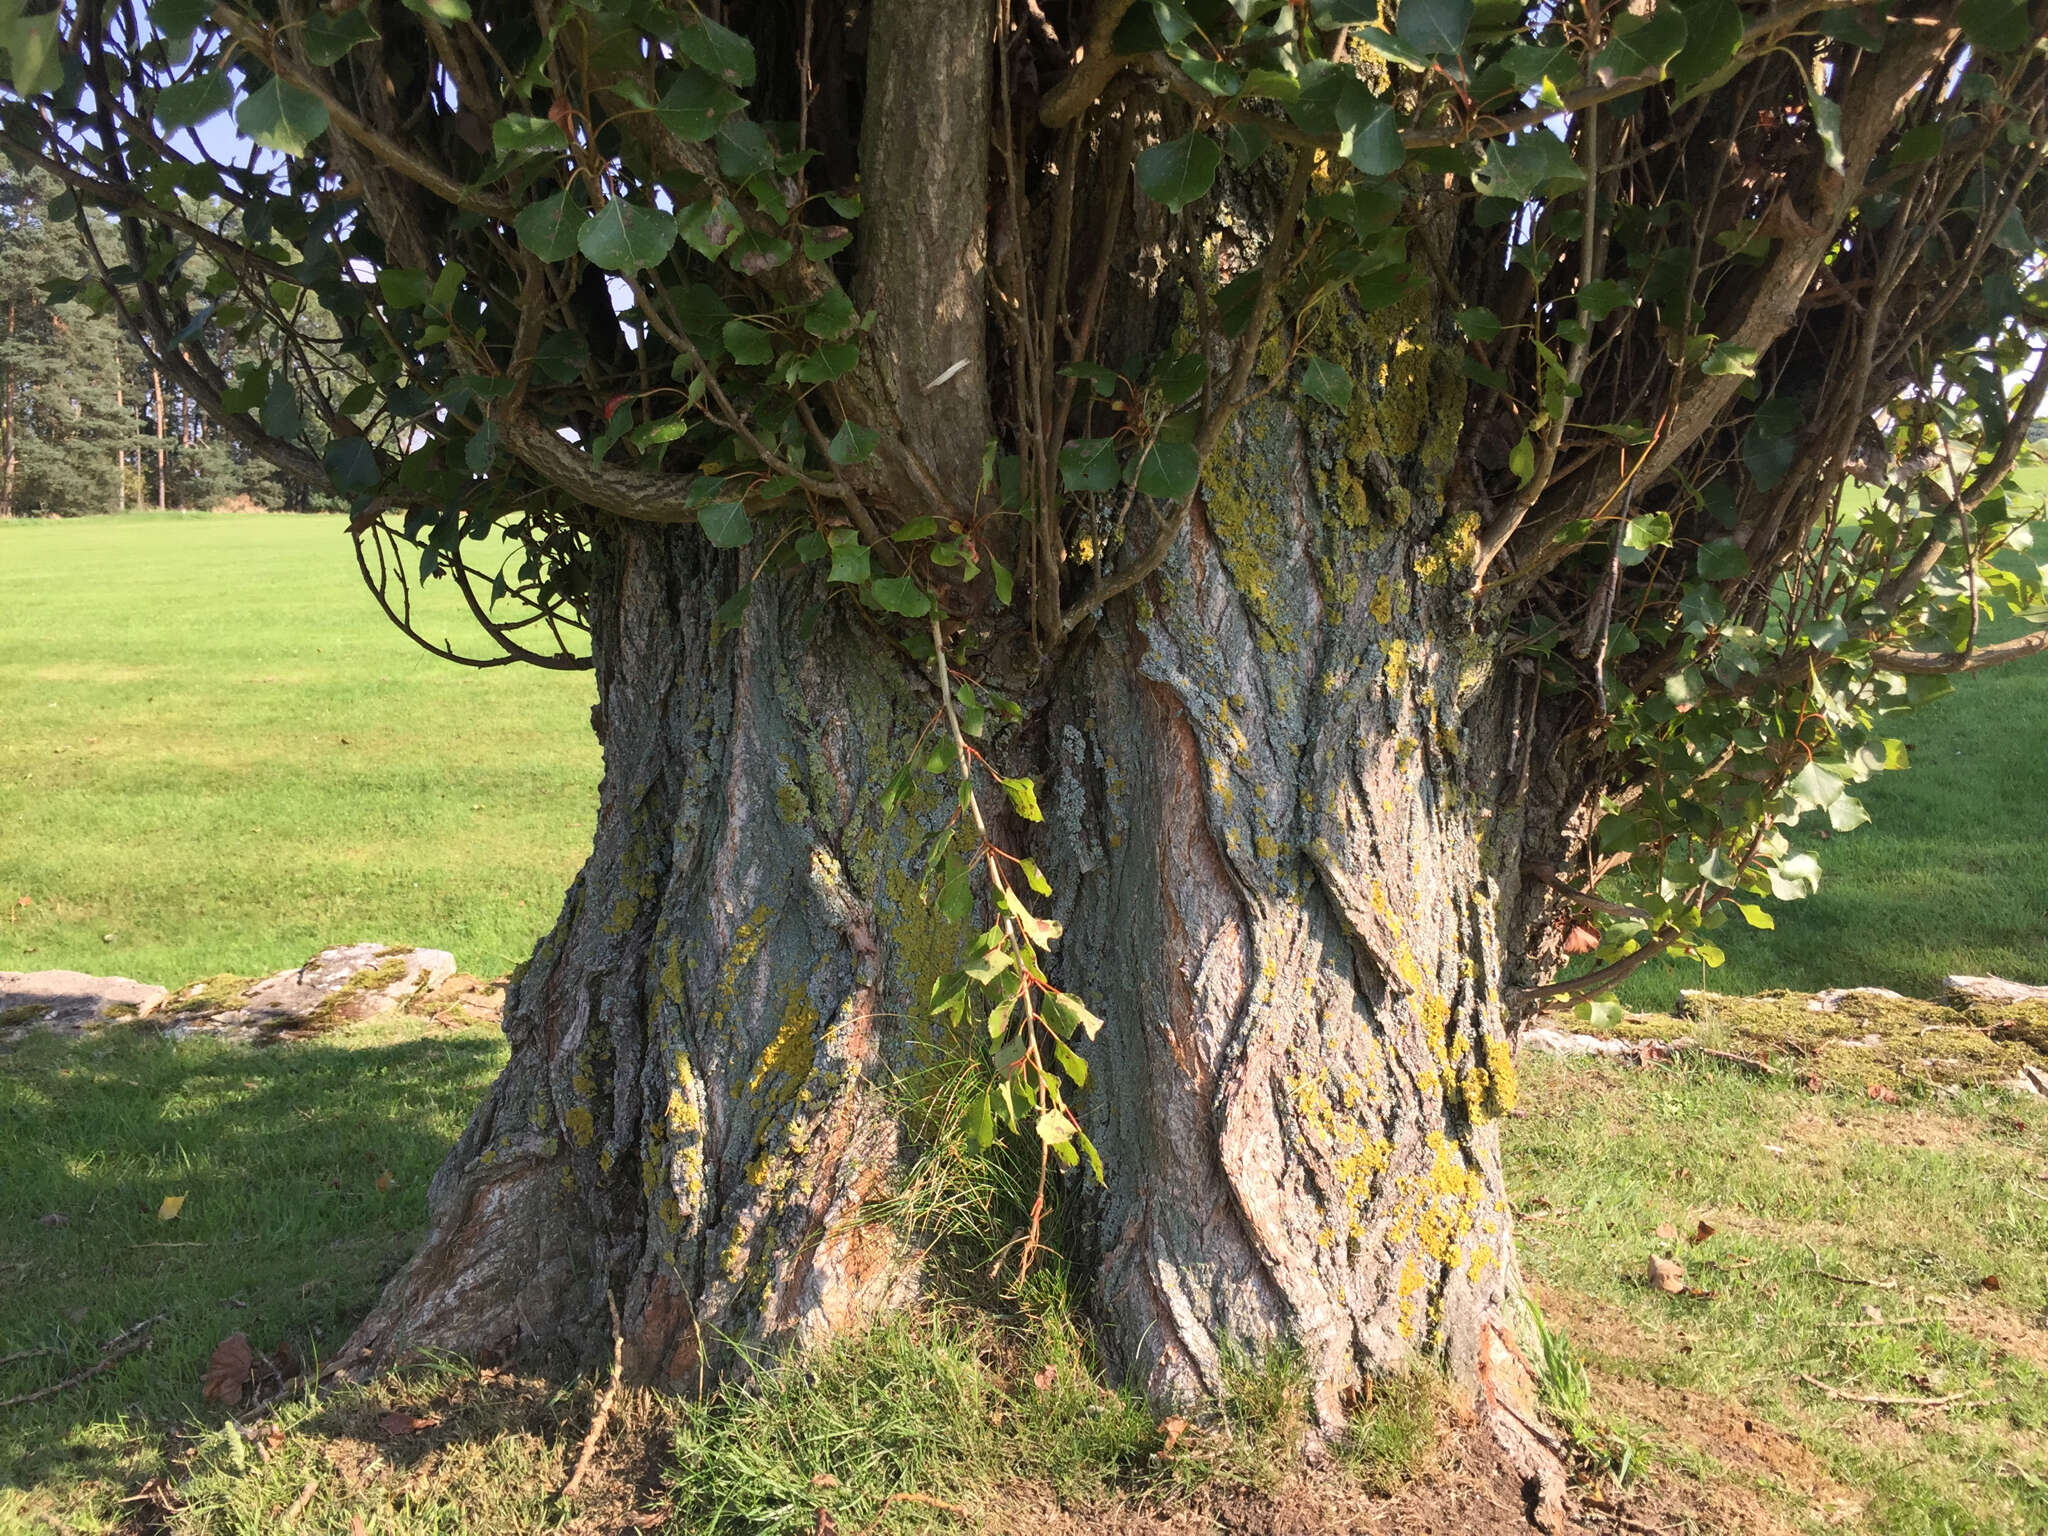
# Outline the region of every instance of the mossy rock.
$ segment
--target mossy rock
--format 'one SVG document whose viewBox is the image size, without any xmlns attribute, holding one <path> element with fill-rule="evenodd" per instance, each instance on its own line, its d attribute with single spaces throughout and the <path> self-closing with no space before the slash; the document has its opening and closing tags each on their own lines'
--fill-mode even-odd
<svg viewBox="0 0 2048 1536">
<path fill-rule="evenodd" d="M 1754 1057 L 1800 1077 L 1848 1087 L 1982 1085 L 2006 1082 L 2021 1076 L 2024 1067 L 2048 1064 L 2048 1022 L 2039 1018 L 2040 1005 L 1954 1007 L 1868 988 L 1813 994 L 1777 990 L 1740 998 L 1692 990 L 1681 994 L 1682 1031 L 1708 1046 Z"/>
</svg>

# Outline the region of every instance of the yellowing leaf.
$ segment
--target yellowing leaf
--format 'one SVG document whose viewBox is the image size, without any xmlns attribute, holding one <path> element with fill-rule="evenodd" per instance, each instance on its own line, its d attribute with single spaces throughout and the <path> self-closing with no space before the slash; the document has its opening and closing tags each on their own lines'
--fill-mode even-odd
<svg viewBox="0 0 2048 1536">
<path fill-rule="evenodd" d="M 165 1196 L 160 1205 L 157 1215 L 160 1222 L 168 1222 L 178 1218 L 186 1199 L 184 1195 Z"/>
</svg>

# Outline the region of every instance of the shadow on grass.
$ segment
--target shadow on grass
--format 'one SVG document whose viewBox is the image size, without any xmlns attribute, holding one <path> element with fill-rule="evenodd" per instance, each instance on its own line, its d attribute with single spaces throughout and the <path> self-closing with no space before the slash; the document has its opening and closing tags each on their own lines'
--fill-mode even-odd
<svg viewBox="0 0 2048 1536">
<path fill-rule="evenodd" d="M 104 1342 L 152 1316 L 149 1345 L 96 1376 L 0 1414 L 0 1484 L 31 1486 L 98 1478 L 132 1482 L 157 1470 L 164 1432 L 223 1419 L 226 1410 L 201 1398 L 200 1382 L 214 1346 L 239 1331 L 259 1353 L 281 1350 L 308 1367 L 339 1346 L 424 1227 L 426 1184 L 505 1056 L 501 1036 L 478 1029 L 455 1032 L 407 1019 L 363 1024 L 320 1039 L 264 1048 L 167 1039 L 135 1027 L 75 1039 L 31 1038 L 0 1054 L 0 1357 L 33 1351 L 0 1368 L 0 1401 L 53 1386 L 101 1359 Z"/>
</svg>

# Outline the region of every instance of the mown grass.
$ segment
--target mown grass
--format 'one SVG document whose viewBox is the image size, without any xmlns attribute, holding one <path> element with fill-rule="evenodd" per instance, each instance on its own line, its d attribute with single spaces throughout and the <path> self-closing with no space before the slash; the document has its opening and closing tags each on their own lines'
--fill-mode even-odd
<svg viewBox="0 0 2048 1536">
<path fill-rule="evenodd" d="M 429 1174 L 505 1053 L 501 1035 L 398 1015 L 271 1047 L 167 1040 L 144 1025 L 115 1026 L 77 1040 L 37 1036 L 0 1050 L 0 1134 L 10 1176 L 0 1185 L 0 1357 L 0 1401 L 60 1385 L 136 1322 L 153 1318 L 150 1347 L 38 1401 L 0 1410 L 0 1531 L 109 1531 L 135 1516 L 134 1495 L 168 1531 L 257 1533 L 274 1529 L 301 1492 L 303 1529 L 482 1533 L 599 1527 L 645 1507 L 672 1533 L 812 1531 L 821 1507 L 851 1530 L 975 1529 L 1028 1510 L 1019 1498 L 1076 1503 L 1184 1498 L 1212 1482 L 1268 1490 L 1289 1474 L 1308 1414 L 1298 1365 L 1283 1355 L 1234 1359 L 1217 1420 L 1178 1427 L 1105 1379 L 1052 1266 L 993 1313 L 939 1302 L 821 1354 L 771 1367 L 703 1402 L 629 1392 L 587 1496 L 561 1501 L 602 1382 L 552 1380 L 434 1360 L 364 1386 L 314 1393 L 300 1386 L 256 1414 L 205 1401 L 201 1386 L 211 1351 L 232 1332 L 315 1373 L 417 1240 Z M 1438 1393 L 1420 1379 L 1388 1384 L 1336 1452 L 1351 1486 L 1384 1491 L 1426 1467 L 1439 1439 Z M 159 1219 L 166 1194 L 185 1198 L 175 1220 Z"/>
<path fill-rule="evenodd" d="M 297 964 L 323 945 L 368 940 L 447 947 L 473 973 L 499 975 L 528 954 L 588 846 L 599 760 L 586 717 L 594 695 L 589 675 L 458 668 L 427 655 L 388 624 L 361 585 L 342 521 L 334 517 L 146 515 L 0 524 L 0 970 L 66 968 L 172 984 L 220 972 L 257 975 Z M 427 607 L 459 639 L 466 623 L 441 591 Z"/>
<path fill-rule="evenodd" d="M 1527 1117 L 1513 1123 L 1506 1141 L 1522 1258 L 1552 1324 L 1563 1329 L 1592 1369 L 1595 1394 L 1666 1458 L 1705 1458 L 1741 1475 L 1746 1444 L 1773 1425 L 1826 1470 L 1805 1482 L 1781 1464 L 1758 1476 L 1796 1517 L 1894 1536 L 1995 1536 L 2048 1529 L 2048 1132 L 2030 1103 L 1993 1091 L 1907 1092 L 1896 1106 L 1859 1091 L 1810 1093 L 1786 1078 L 1770 1084 L 1728 1064 L 1592 1065 L 1544 1059 L 1525 1062 Z M 1647 1283 L 1651 1255 L 1677 1257 L 1691 1290 L 1671 1295 Z M 1920 1407 L 1857 1403 L 1837 1394 L 1957 1400 Z"/>
</svg>

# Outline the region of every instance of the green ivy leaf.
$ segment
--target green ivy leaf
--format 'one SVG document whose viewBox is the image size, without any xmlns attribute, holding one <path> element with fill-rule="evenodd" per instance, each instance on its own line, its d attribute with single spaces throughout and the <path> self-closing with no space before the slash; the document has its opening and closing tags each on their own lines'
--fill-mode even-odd
<svg viewBox="0 0 2048 1536">
<path fill-rule="evenodd" d="M 723 82 L 701 69 L 691 68 L 683 71 L 668 85 L 654 109 L 655 118 L 683 141 L 693 143 L 706 141 L 716 134 L 721 123 L 744 105 L 743 100 Z"/>
<path fill-rule="evenodd" d="M 747 544 L 753 536 L 753 527 L 742 503 L 735 501 L 717 501 L 701 507 L 697 514 L 699 525 L 713 546 L 720 548 L 736 548 Z"/>
<path fill-rule="evenodd" d="M 230 109 L 233 103 L 232 85 L 225 74 L 208 72 L 166 87 L 157 98 L 155 116 L 160 126 L 167 130 L 194 126 Z"/>
<path fill-rule="evenodd" d="M 577 251 L 579 232 L 589 216 L 583 208 L 572 201 L 570 192 L 564 190 L 522 209 L 513 222 L 522 246 L 541 260 L 552 262 L 565 260 Z"/>
<path fill-rule="evenodd" d="M 1347 411 L 1353 398 L 1353 381 L 1343 369 L 1320 357 L 1311 355 L 1305 360 L 1301 390 L 1312 398 L 1339 412 Z"/>
<path fill-rule="evenodd" d="M 1667 678 L 1663 687 L 1667 698 L 1682 710 L 1696 705 L 1705 695 L 1705 682 L 1699 670 L 1693 667 L 1689 667 Z"/>
<path fill-rule="evenodd" d="M 1625 13 L 1616 22 L 1610 41 L 1594 57 L 1590 64 L 1595 80 L 1604 85 L 1635 76 L 1661 76 L 1666 66 L 1682 49 L 1687 37 L 1687 21 L 1671 0 L 1663 0 L 1647 16 Z"/>
<path fill-rule="evenodd" d="M 1746 551 L 1731 537 L 1722 537 L 1705 542 L 1700 547 L 1697 559 L 1697 569 L 1703 579 L 1718 582 L 1736 579 L 1747 573 L 1750 564 Z"/>
<path fill-rule="evenodd" d="M 1200 462 L 1192 443 L 1157 442 L 1136 469 L 1135 486 L 1141 494 L 1161 500 L 1182 501 L 1192 495 L 1198 483 Z"/>
<path fill-rule="evenodd" d="M 835 465 L 850 465 L 865 462 L 873 453 L 878 445 L 880 434 L 878 430 L 849 420 L 842 423 L 828 444 L 828 456 Z"/>
<path fill-rule="evenodd" d="M 1527 487 L 1535 472 L 1536 462 L 1535 446 L 1532 437 L 1525 432 L 1510 451 L 1508 459 L 1508 468 L 1517 477 L 1518 489 Z"/>
<path fill-rule="evenodd" d="M 1033 781 L 1026 777 L 998 779 L 1013 809 L 1022 819 L 1033 822 L 1040 822 L 1044 819 L 1037 800 Z"/>
<path fill-rule="evenodd" d="M 867 589 L 877 606 L 908 618 L 924 617 L 931 611 L 931 600 L 910 576 L 875 578 Z"/>
<path fill-rule="evenodd" d="M 1709 376 L 1755 377 L 1758 354 L 1756 349 L 1723 342 L 1713 347 L 1700 364 L 1701 372 Z"/>
<path fill-rule="evenodd" d="M 359 436 L 346 436 L 333 439 L 323 454 L 323 464 L 330 482 L 339 493 L 350 496 L 364 495 L 374 490 L 380 482 L 381 474 L 375 451 L 367 439 Z"/>
<path fill-rule="evenodd" d="M 719 198 L 687 205 L 675 216 L 678 234 L 694 251 L 708 259 L 715 258 L 733 245 L 742 232 L 741 215 L 727 199 Z"/>
<path fill-rule="evenodd" d="M 2031 41 L 2032 31 L 2027 8 L 2022 0 L 1963 0 L 1956 10 L 1956 22 L 1973 47 L 1992 53 L 2011 53 L 2025 49 Z"/>
<path fill-rule="evenodd" d="M 567 137 L 561 126 L 550 119 L 527 114 L 507 113 L 492 125 L 492 149 L 501 160 L 517 155 L 565 150 L 569 147 Z"/>
<path fill-rule="evenodd" d="M 744 320 L 734 319 L 725 323 L 720 332 L 721 338 L 727 350 L 736 362 L 744 366 L 760 366 L 769 363 L 774 355 L 773 337 L 766 331 Z"/>
<path fill-rule="evenodd" d="M 294 157 L 302 156 L 313 140 L 326 130 L 329 120 L 328 108 L 317 97 L 272 78 L 243 101 L 236 113 L 236 124 L 244 135 L 263 147 Z"/>
<path fill-rule="evenodd" d="M 336 64 L 357 45 L 380 36 L 371 18 L 369 5 L 365 3 L 344 11 L 332 12 L 316 7 L 311 11 L 300 34 L 301 45 L 310 63 L 323 68 Z"/>
<path fill-rule="evenodd" d="M 1472 341 L 1483 344 L 1496 338 L 1503 328 L 1500 319 L 1488 308 L 1476 306 L 1461 310 L 1455 317 L 1455 322 L 1463 333 Z"/>
<path fill-rule="evenodd" d="M 585 222 L 577 232 L 577 247 L 588 260 L 608 271 L 629 272 L 656 265 L 668 255 L 678 235 L 677 218 L 653 208 L 631 204 L 621 198 L 613 198 Z"/>
<path fill-rule="evenodd" d="M 1106 438 L 1072 440 L 1062 446 L 1059 459 L 1063 489 L 1069 493 L 1110 491 L 1117 485 L 1120 472 L 1114 439 Z"/>
<path fill-rule="evenodd" d="M 406 268 L 386 268 L 376 274 L 377 285 L 386 307 L 397 309 L 424 309 L 432 293 L 432 283 L 428 274 L 423 270 Z"/>
<path fill-rule="evenodd" d="M 1686 31 L 1685 44 L 1667 66 L 1667 77 L 1677 88 L 1681 101 L 1732 64 L 1744 36 L 1743 16 L 1733 0 L 1689 0 L 1683 7 Z"/>
<path fill-rule="evenodd" d="M 1584 172 L 1565 144 L 1554 134 L 1541 127 L 1525 130 L 1511 143 L 1491 140 L 1485 147 L 1482 165 L 1471 174 L 1474 187 L 1483 195 L 1521 203 L 1542 196 L 1552 196 L 1584 183 Z"/>
<path fill-rule="evenodd" d="M 1223 157 L 1219 146 L 1204 134 L 1192 133 L 1145 150 L 1137 158 L 1136 168 L 1139 185 L 1147 195 L 1177 213 L 1189 203 L 1208 195 Z"/>
<path fill-rule="evenodd" d="M 464 459 L 469 471 L 479 476 L 487 474 L 492 466 L 500 439 L 500 429 L 497 421 L 487 418 L 472 435 L 465 448 Z"/>
<path fill-rule="evenodd" d="M 1473 0 L 1402 0 L 1396 18 L 1395 37 L 1410 49 L 1425 56 L 1455 56 L 1461 52 L 1473 15 Z"/>
<path fill-rule="evenodd" d="M 683 30 L 677 44 L 692 62 L 729 85 L 744 88 L 753 84 L 756 77 L 756 63 L 753 47 L 744 37 L 699 14 L 691 25 Z"/>
<path fill-rule="evenodd" d="M 21 15 L 20 0 L 0 9 L 0 49 L 5 49 L 11 68 L 11 81 L 16 94 L 24 98 L 56 90 L 63 84 L 63 68 L 59 34 L 60 8 L 55 6 L 37 15 Z"/>
<path fill-rule="evenodd" d="M 832 562 L 827 575 L 828 582 L 863 583 L 871 578 L 871 551 L 863 544 L 857 531 L 849 528 L 835 528 L 826 535 Z"/>
</svg>

